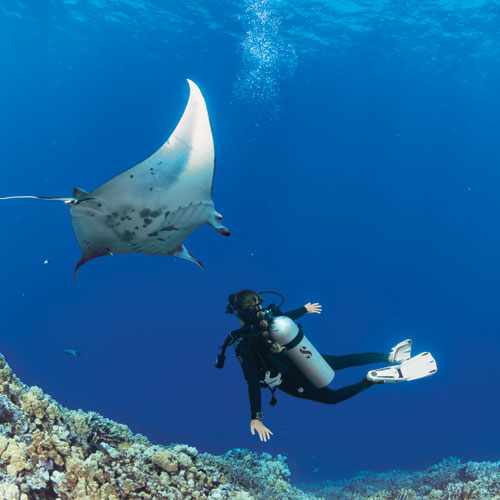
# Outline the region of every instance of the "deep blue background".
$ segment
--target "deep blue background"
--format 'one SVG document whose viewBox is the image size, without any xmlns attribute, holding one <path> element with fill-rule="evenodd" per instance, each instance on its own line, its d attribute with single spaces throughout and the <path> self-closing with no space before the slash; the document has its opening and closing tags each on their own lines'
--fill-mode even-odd
<svg viewBox="0 0 500 500">
<path fill-rule="evenodd" d="M 1 352 L 25 384 L 37 385 L 66 407 L 97 411 L 160 443 L 184 442 L 217 454 L 236 446 L 288 455 L 295 482 L 347 477 L 361 470 L 422 469 L 452 454 L 466 460 L 498 460 L 500 443 L 498 382 L 500 249 L 498 45 L 495 18 L 499 2 L 408 3 L 397 11 L 391 3 L 247 2 L 255 11 L 222 2 L 180 4 L 165 2 L 80 3 L 75 0 L 38 7 L 36 2 L 0 2 L 0 153 L 0 195 L 29 194 L 69 197 L 74 185 L 90 190 L 151 154 L 167 139 L 180 117 L 189 96 L 185 77 L 195 80 L 205 95 L 214 133 L 217 161 L 213 201 L 233 235 L 227 240 L 205 226 L 189 237 L 185 244 L 206 266 L 204 273 L 191 263 L 172 258 L 131 255 L 99 259 L 81 268 L 76 286 L 71 271 L 81 255 L 64 205 L 27 200 L 1 202 Z M 278 394 L 278 406 L 269 408 L 267 391 L 263 392 L 265 422 L 275 434 L 265 445 L 249 434 L 249 413 L 245 380 L 232 353 L 223 372 L 212 368 L 217 348 L 237 322 L 224 314 L 227 294 L 244 287 L 280 290 L 292 309 L 310 301 L 321 301 L 325 313 L 303 318 L 304 331 L 320 351 L 336 354 L 389 348 L 399 341 L 412 336 L 415 351 L 431 350 L 440 368 L 433 378 L 406 384 L 376 387 L 341 405 L 329 407 Z M 282 50 L 259 70 L 275 84 L 272 94 L 245 95 L 240 84 L 254 69 L 242 43 L 259 8 L 272 20 L 261 25 L 262 43 L 283 44 L 297 59 L 288 62 Z M 360 379 L 367 370 L 338 373 L 333 388 Z M 63 355 L 60 347 L 82 350 L 79 359 Z"/>
</svg>

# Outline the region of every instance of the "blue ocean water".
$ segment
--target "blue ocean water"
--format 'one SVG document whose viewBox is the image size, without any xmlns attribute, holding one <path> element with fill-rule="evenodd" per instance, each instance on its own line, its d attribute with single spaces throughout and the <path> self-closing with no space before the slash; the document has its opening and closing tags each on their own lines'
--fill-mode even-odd
<svg viewBox="0 0 500 500">
<path fill-rule="evenodd" d="M 294 482 L 345 478 L 361 470 L 423 469 L 450 455 L 466 460 L 497 460 L 500 442 L 497 352 L 499 348 L 500 209 L 499 190 L 500 129 L 498 0 L 457 0 L 392 2 L 267 0 L 170 2 L 127 0 L 0 1 L 0 153 L 0 195 L 70 196 L 74 185 L 90 190 L 151 154 L 170 136 L 189 98 L 186 77 L 195 81 L 205 95 L 214 133 L 217 162 L 213 199 L 232 235 L 228 240 L 205 226 L 190 236 L 185 244 L 207 269 L 174 258 L 133 255 L 102 258 L 83 266 L 74 285 L 71 271 L 81 255 L 64 205 L 32 200 L 5 201 L 0 205 L 2 282 L 0 318 L 2 333 L 1 352 L 24 383 L 38 386 L 68 408 L 98 411 L 159 443 L 183 442 L 217 454 L 236 446 L 288 456 Z M 406 384 L 378 386 L 334 407 L 278 395 L 278 405 L 271 408 L 263 391 L 265 423 L 275 434 L 268 444 L 250 436 L 247 387 L 232 352 L 222 372 L 213 367 L 218 345 L 238 323 L 224 313 L 228 294 L 241 288 L 274 289 L 286 295 L 285 310 L 318 300 L 325 312 L 303 318 L 304 331 L 320 351 L 334 354 L 386 350 L 402 339 L 413 337 L 415 351 L 432 351 L 440 369 L 435 377 Z M 363 367 L 337 374 L 333 388 L 359 380 L 367 371 Z M 83 353 L 78 359 L 63 354 L 60 348 L 75 348 Z"/>
</svg>

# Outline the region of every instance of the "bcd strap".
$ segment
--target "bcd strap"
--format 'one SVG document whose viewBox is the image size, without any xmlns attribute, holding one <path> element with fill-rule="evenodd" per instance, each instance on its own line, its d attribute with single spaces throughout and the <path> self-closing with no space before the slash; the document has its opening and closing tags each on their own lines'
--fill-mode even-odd
<svg viewBox="0 0 500 500">
<path fill-rule="evenodd" d="M 283 347 L 287 349 L 288 350 L 290 350 L 296 346 L 303 340 L 304 336 L 304 335 L 301 328 L 295 338 L 285 345 Z"/>
<path fill-rule="evenodd" d="M 272 406 L 276 405 L 277 401 L 274 394 L 276 390 L 276 387 L 272 388 L 270 388 L 272 396 L 272 397 L 269 404 Z"/>
</svg>

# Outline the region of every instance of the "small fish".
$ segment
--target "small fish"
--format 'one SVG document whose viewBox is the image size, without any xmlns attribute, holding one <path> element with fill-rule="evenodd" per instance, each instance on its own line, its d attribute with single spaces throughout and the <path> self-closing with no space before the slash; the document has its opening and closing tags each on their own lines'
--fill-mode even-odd
<svg viewBox="0 0 500 500">
<path fill-rule="evenodd" d="M 81 352 L 78 351 L 74 349 L 67 349 L 61 348 L 61 351 L 66 354 L 70 356 L 77 357 L 81 355 Z"/>
<path fill-rule="evenodd" d="M 52 262 L 51 260 L 47 259 L 45 260 L 44 260 L 43 264 L 48 264 Z"/>
</svg>

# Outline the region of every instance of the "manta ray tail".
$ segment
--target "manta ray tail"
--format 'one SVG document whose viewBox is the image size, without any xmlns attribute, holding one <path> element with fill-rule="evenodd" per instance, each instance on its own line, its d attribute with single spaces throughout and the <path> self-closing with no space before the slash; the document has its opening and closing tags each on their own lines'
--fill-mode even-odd
<svg viewBox="0 0 500 500">
<path fill-rule="evenodd" d="M 0 200 L 15 199 L 36 199 L 52 201 L 61 201 L 67 204 L 71 204 L 78 200 L 74 199 L 76 198 L 54 197 L 48 197 L 34 196 L 27 195 L 23 196 L 18 196 L 0 197 Z"/>
</svg>

